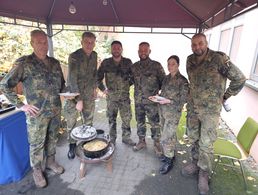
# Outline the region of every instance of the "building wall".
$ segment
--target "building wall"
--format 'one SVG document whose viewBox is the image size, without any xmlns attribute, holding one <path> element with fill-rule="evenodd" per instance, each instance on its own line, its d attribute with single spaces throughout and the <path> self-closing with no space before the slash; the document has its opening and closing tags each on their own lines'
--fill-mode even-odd
<svg viewBox="0 0 258 195">
<path fill-rule="evenodd" d="M 160 62 L 164 68 L 167 74 L 168 73 L 167 68 L 167 59 L 172 55 L 178 55 L 180 59 L 180 66 L 179 68 L 181 73 L 185 76 L 187 76 L 186 71 L 186 59 L 188 55 L 192 53 L 191 48 L 191 44 L 190 39 L 180 34 L 154 34 L 132 33 L 124 33 L 119 35 L 119 39 L 123 44 L 123 55 L 131 59 L 133 63 L 139 60 L 138 53 L 138 47 L 139 43 L 145 41 L 150 43 L 151 52 L 150 57 L 152 59 Z"/>
</svg>

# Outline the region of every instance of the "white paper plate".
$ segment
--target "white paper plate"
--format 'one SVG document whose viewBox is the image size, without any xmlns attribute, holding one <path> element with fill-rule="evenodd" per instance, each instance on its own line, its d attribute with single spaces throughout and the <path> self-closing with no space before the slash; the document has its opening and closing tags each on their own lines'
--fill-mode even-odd
<svg viewBox="0 0 258 195">
<path fill-rule="evenodd" d="M 69 97 L 75 97 L 79 95 L 79 93 L 73 93 L 68 92 L 64 93 L 59 93 L 60 96 Z"/>
<path fill-rule="evenodd" d="M 153 96 L 150 98 L 148 99 L 154 102 L 158 102 L 157 103 L 164 100 L 168 100 L 167 99 L 161 96 L 159 96 L 155 95 L 157 96 Z"/>
</svg>

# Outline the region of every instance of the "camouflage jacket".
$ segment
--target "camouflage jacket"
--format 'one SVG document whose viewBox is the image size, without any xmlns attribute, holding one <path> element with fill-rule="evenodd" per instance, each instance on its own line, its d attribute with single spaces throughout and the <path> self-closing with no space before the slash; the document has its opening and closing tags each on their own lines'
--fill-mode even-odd
<svg viewBox="0 0 258 195">
<path fill-rule="evenodd" d="M 181 112 L 184 105 L 187 101 L 189 89 L 188 82 L 186 78 L 178 71 L 175 76 L 172 77 L 171 74 L 168 74 L 163 81 L 161 89 L 161 93 L 160 95 L 165 98 L 170 99 L 171 103 L 169 104 L 159 105 L 165 108 L 169 111 L 174 110 Z"/>
<path fill-rule="evenodd" d="M 21 107 L 23 104 L 19 99 L 13 89 L 18 83 L 18 82 L 22 82 L 23 90 L 27 103 L 35 106 L 39 108 L 41 113 L 45 115 L 51 115 L 57 113 L 61 111 L 61 103 L 59 94 L 65 87 L 65 83 L 59 61 L 54 58 L 47 56 L 48 63 L 46 64 L 37 58 L 35 54 L 30 55 L 21 57 L 15 62 L 13 67 L 10 71 L 4 78 L 1 82 L 0 89 L 12 103 L 18 107 Z"/>
<path fill-rule="evenodd" d="M 129 97 L 129 93 L 130 85 L 132 85 L 132 77 L 130 69 L 132 63 L 130 59 L 122 57 L 122 58 L 119 64 L 115 64 L 113 58 L 110 58 L 103 60 L 97 72 L 97 76 L 98 86 L 101 91 L 103 91 L 107 88 L 109 92 L 108 97 L 113 100 L 117 100 L 128 99 Z M 103 80 L 105 77 L 105 85 L 103 84 Z"/>
<path fill-rule="evenodd" d="M 83 50 L 84 49 L 78 49 L 78 50 L 70 54 L 68 61 L 68 72 L 67 83 L 67 87 L 70 92 L 76 93 L 80 93 L 80 95 L 75 99 L 80 100 L 87 100 L 92 99 L 96 85 L 97 63 L 97 54 L 94 50 L 89 57 L 87 56 Z"/>
<path fill-rule="evenodd" d="M 238 93 L 243 87 L 246 79 L 242 72 L 234 65 L 224 53 L 220 52 L 216 52 L 212 50 L 208 49 L 208 52 L 204 60 L 199 64 L 197 64 L 195 55 L 193 54 L 187 57 L 187 71 L 189 79 L 190 85 L 190 101 L 195 111 L 200 112 L 220 112 L 223 99 L 223 96 L 227 98 Z M 229 87 L 226 90 L 226 82 L 228 78 L 230 81 Z"/>
<path fill-rule="evenodd" d="M 152 96 L 158 94 L 158 93 L 161 88 L 162 82 L 166 75 L 164 70 L 162 66 L 159 62 L 152 60 L 149 57 L 148 59 L 143 61 L 139 61 L 133 64 L 131 69 L 133 77 L 134 87 L 135 93 L 134 91 L 135 102 L 137 103 L 150 104 L 154 104 L 147 97 Z"/>
</svg>

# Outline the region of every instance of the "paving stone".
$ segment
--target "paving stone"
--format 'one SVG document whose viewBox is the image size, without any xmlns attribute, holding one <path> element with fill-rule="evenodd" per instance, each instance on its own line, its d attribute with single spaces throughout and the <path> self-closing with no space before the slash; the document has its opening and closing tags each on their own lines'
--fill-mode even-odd
<svg viewBox="0 0 258 195">
<path fill-rule="evenodd" d="M 147 149 L 141 151 L 135 152 L 129 147 L 122 143 L 121 138 L 121 121 L 118 119 L 118 135 L 115 152 L 113 156 L 113 173 L 108 172 L 104 163 L 87 165 L 86 169 L 86 177 L 82 179 L 79 178 L 79 171 L 80 163 L 78 159 L 68 160 L 67 156 L 68 148 L 68 144 L 66 138 L 66 133 L 61 134 L 59 139 L 56 158 L 59 163 L 65 167 L 65 173 L 61 175 L 48 174 L 48 187 L 41 189 L 37 189 L 33 183 L 31 171 L 19 182 L 0 186 L 0 195 L 15 195 L 19 194 L 32 195 L 101 195 L 176 195 L 187 195 L 198 194 L 197 185 L 197 178 L 185 178 L 181 176 L 180 171 L 182 166 L 189 161 L 189 146 L 178 144 L 177 149 L 180 152 L 176 154 L 176 160 L 173 168 L 167 175 L 160 175 L 158 171 L 160 163 L 154 153 L 153 146 L 153 141 L 150 136 L 150 131 L 148 130 L 146 139 L 147 145 Z M 104 101 L 102 98 L 97 104 L 94 122 L 95 128 L 103 129 L 108 133 L 108 126 L 105 112 L 98 112 L 98 110 L 103 110 Z M 138 141 L 135 126 L 132 130 L 132 137 L 134 141 Z M 215 194 L 216 190 L 213 185 L 209 194 Z M 226 193 L 221 194 L 238 194 L 238 192 L 230 191 L 230 193 L 225 189 Z M 225 128 L 225 124 L 222 124 L 223 128 Z M 223 186 L 221 190 L 223 193 Z"/>
</svg>

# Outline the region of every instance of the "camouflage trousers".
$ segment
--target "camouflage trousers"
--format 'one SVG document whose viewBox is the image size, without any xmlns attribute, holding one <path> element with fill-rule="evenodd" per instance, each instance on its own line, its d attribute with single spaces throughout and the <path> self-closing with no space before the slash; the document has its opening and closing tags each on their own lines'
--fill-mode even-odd
<svg viewBox="0 0 258 195">
<path fill-rule="evenodd" d="M 218 113 L 205 113 L 201 114 L 193 113 L 188 113 L 187 116 L 187 132 L 189 139 L 189 140 L 192 145 L 191 153 L 192 157 L 193 160 L 197 160 L 198 161 L 197 165 L 203 170 L 209 172 L 211 175 L 212 169 L 212 167 L 214 159 L 213 142 L 214 143 L 217 137 L 217 129 L 219 124 L 219 120 L 220 114 Z"/>
<path fill-rule="evenodd" d="M 125 100 L 112 100 L 108 98 L 107 99 L 107 115 L 109 123 L 109 132 L 111 139 L 113 139 L 115 140 L 117 136 L 117 120 L 118 110 L 122 121 L 122 127 L 121 125 L 122 133 L 122 137 L 123 139 L 127 139 L 130 138 L 131 132 L 130 124 L 132 117 L 131 110 L 130 99 L 129 98 Z"/>
<path fill-rule="evenodd" d="M 83 108 L 82 112 L 83 120 L 79 120 L 78 118 L 80 115 L 80 114 L 76 108 L 76 103 L 78 103 L 74 100 L 66 100 L 64 106 L 64 116 L 67 122 L 68 137 L 67 138 L 69 143 L 76 143 L 76 139 L 75 141 L 70 135 L 71 131 L 76 127 L 82 125 L 84 121 L 85 126 L 86 125 L 91 126 L 93 125 L 93 119 L 95 108 L 95 101 L 93 100 L 87 100 L 89 101 L 83 100 Z"/>
<path fill-rule="evenodd" d="M 181 112 L 175 111 L 177 110 L 172 110 L 172 109 L 168 111 L 167 109 L 163 109 L 163 106 L 160 106 L 160 120 L 162 132 L 161 135 L 161 141 L 163 152 L 163 153 L 166 157 L 171 158 L 175 156 L 176 145 L 177 139 L 177 129 L 179 121 L 181 116 Z"/>
<path fill-rule="evenodd" d="M 160 130 L 159 117 L 158 106 L 155 104 L 143 104 L 135 103 L 135 110 L 137 125 L 137 134 L 139 137 L 140 138 L 144 138 L 146 135 L 146 115 L 149 123 L 151 127 L 151 136 L 153 140 L 159 140 L 161 135 Z"/>
<path fill-rule="evenodd" d="M 28 136 L 28 138 L 30 146 L 30 161 L 31 167 L 40 166 L 43 161 L 45 156 L 47 157 L 50 156 L 55 155 L 56 151 L 56 145 L 58 137 L 58 132 L 60 127 L 61 115 L 59 114 L 52 117 L 46 116 L 42 114 L 35 118 L 34 118 L 27 116 Z"/>
</svg>

